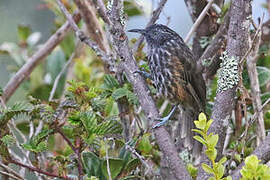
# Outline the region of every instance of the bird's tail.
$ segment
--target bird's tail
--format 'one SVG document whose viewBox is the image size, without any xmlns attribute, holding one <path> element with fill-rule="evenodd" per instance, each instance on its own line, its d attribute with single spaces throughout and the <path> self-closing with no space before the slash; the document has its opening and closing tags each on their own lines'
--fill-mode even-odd
<svg viewBox="0 0 270 180">
<path fill-rule="evenodd" d="M 200 161 L 201 154 L 202 150 L 202 144 L 195 140 L 193 137 L 196 134 L 191 130 L 195 128 L 194 121 L 194 120 L 198 119 L 199 112 L 197 112 L 192 109 L 184 109 L 186 110 L 182 110 L 178 117 L 178 136 L 179 140 L 177 145 L 180 151 L 184 150 L 182 149 L 187 149 L 191 154 L 192 152 L 192 156 L 195 161 L 195 163 L 199 163 Z"/>
</svg>

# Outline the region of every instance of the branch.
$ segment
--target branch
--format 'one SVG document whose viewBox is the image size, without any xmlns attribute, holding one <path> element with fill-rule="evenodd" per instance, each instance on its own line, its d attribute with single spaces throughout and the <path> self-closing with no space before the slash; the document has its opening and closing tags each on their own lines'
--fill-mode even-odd
<svg viewBox="0 0 270 180">
<path fill-rule="evenodd" d="M 62 76 L 73 60 L 73 59 L 75 55 L 75 53 L 71 53 L 73 54 L 69 57 L 69 59 L 64 66 L 60 72 L 55 79 L 52 90 L 51 90 L 49 98 L 49 100 L 50 102 L 53 98 L 58 85 L 59 81 Z"/>
<path fill-rule="evenodd" d="M 128 45 L 128 39 L 124 31 L 121 15 L 123 15 L 119 13 L 123 7 L 122 2 L 117 1 L 113 1 L 112 8 L 109 12 L 109 17 L 112 22 L 113 26 L 110 26 L 110 32 L 112 35 L 113 41 L 113 45 L 118 55 L 122 61 L 121 67 L 119 68 L 123 69 L 128 80 L 133 86 L 133 89 L 139 99 L 140 105 L 141 105 L 146 117 L 150 120 L 150 124 L 153 124 L 153 120 L 158 118 L 159 114 L 152 97 L 150 96 L 150 92 L 143 78 L 139 75 L 134 75 L 134 71 L 139 70 L 132 53 L 132 52 Z M 175 146 L 170 137 L 169 133 L 165 129 L 165 127 L 161 127 L 153 129 L 156 141 L 165 158 L 167 158 L 171 171 L 174 175 L 176 179 L 191 179 L 191 178 L 186 169 L 185 166 L 179 157 Z"/>
<path fill-rule="evenodd" d="M 233 107 L 236 88 L 238 84 L 239 80 L 238 69 L 238 65 L 240 60 L 245 54 L 248 49 L 249 26 L 250 22 L 249 18 L 251 14 L 251 6 L 250 1 L 240 0 L 233 0 L 231 5 L 229 29 L 228 32 L 228 42 L 226 50 L 228 56 L 224 56 L 224 65 L 221 69 L 220 76 L 219 74 L 218 90 L 215 101 L 212 114 L 213 124 L 208 131 L 219 135 L 219 140 L 217 146 L 217 151 L 221 153 L 218 154 L 218 159 L 221 157 L 226 133 L 225 133 L 231 116 Z M 197 179 L 208 179 L 208 175 L 200 167 Z M 229 77 L 234 76 L 233 80 Z"/>
<path fill-rule="evenodd" d="M 253 106 L 254 112 L 257 113 L 257 132 L 256 130 L 257 138 L 257 146 L 261 144 L 261 143 L 265 138 L 265 134 L 266 134 L 265 130 L 264 121 L 264 116 L 262 111 L 258 111 L 263 108 L 262 107 L 261 97 L 260 96 L 261 94 L 259 82 L 257 69 L 256 68 L 256 64 L 259 58 L 259 57 L 258 53 L 261 40 L 261 30 L 263 18 L 262 19 L 259 28 L 257 29 L 258 33 L 259 33 L 257 37 L 253 37 L 256 38 L 253 42 L 250 46 L 250 47 L 254 47 L 253 49 L 247 57 L 247 64 L 246 62 L 248 74 L 250 79 L 251 86 L 251 92 L 253 100 L 252 102 Z"/>
<path fill-rule="evenodd" d="M 74 0 L 75 4 L 76 4 L 83 19 L 85 23 L 91 39 L 96 42 L 101 49 L 105 52 L 109 53 L 110 51 L 109 43 L 108 42 L 105 34 L 100 24 L 96 15 L 96 13 L 93 2 L 92 1 L 78 0 Z"/>
<path fill-rule="evenodd" d="M 73 19 L 71 15 L 68 11 L 64 5 L 60 0 L 56 0 L 58 5 L 65 16 L 66 16 L 67 20 L 70 24 L 75 33 L 76 37 L 77 37 L 84 43 L 92 49 L 96 54 L 96 55 L 101 57 L 104 62 L 104 63 L 108 64 L 113 67 L 115 62 L 111 55 L 107 55 L 102 49 L 101 50 L 97 43 L 94 42 L 81 31 L 76 24 Z"/>
<path fill-rule="evenodd" d="M 0 161 L 0 167 L 1 167 L 7 171 L 7 172 L 12 174 L 16 177 L 18 178 L 16 179 L 20 179 L 23 180 L 23 178 L 15 171 L 8 166 L 2 163 L 2 161 Z"/>
<path fill-rule="evenodd" d="M 62 41 L 69 31 L 70 29 L 70 24 L 67 22 L 61 26 L 56 32 L 56 33 L 51 36 L 43 46 L 43 47 L 38 50 L 20 69 L 9 81 L 5 87 L 3 93 L 2 98 L 4 102 L 7 102 L 8 100 L 19 86 L 31 73 L 37 65 L 41 63 L 41 62 L 47 55 L 51 53 L 54 48 Z M 77 23 L 80 19 L 80 15 L 77 13 L 75 13 L 72 19 Z"/>
<path fill-rule="evenodd" d="M 46 175 L 50 177 L 54 177 L 66 180 L 71 180 L 71 179 L 65 176 L 62 176 L 55 174 L 45 171 L 42 170 L 42 169 L 30 166 L 27 165 L 13 159 L 9 161 L 11 162 L 9 163 L 12 163 L 19 166 L 26 168 L 31 171 L 34 172 L 35 172 Z"/>
<path fill-rule="evenodd" d="M 63 138 L 67 143 L 76 155 L 78 159 L 78 166 L 79 180 L 82 180 L 83 178 L 83 165 L 81 157 L 80 146 L 78 147 L 80 148 L 75 147 L 72 143 L 59 128 L 55 130 L 57 131 L 55 132 L 58 132 Z"/>
<path fill-rule="evenodd" d="M 198 62 L 197 68 L 199 72 L 200 71 L 205 72 L 206 76 L 206 80 L 207 79 L 212 76 L 216 72 L 219 67 L 220 62 L 221 62 L 219 58 L 215 58 L 215 54 L 216 56 L 217 52 L 220 56 L 222 51 L 221 51 L 224 46 L 227 35 L 228 30 L 229 26 L 230 18 L 230 12 L 229 10 L 224 18 L 224 21 L 222 25 L 220 27 L 215 37 L 211 42 L 211 43 L 206 49 L 200 58 Z M 208 63 L 209 59 L 211 64 L 210 65 L 206 67 L 202 64 L 207 61 Z"/>
<path fill-rule="evenodd" d="M 257 156 L 258 158 L 259 159 L 260 159 L 262 163 L 265 163 L 269 161 L 270 159 L 270 135 L 266 136 L 265 140 L 262 142 L 260 146 L 256 148 L 252 154 Z M 232 174 L 232 179 L 240 179 L 240 171 L 244 165 L 246 163 L 242 162 L 231 174 Z"/>
<path fill-rule="evenodd" d="M 196 20 L 189 32 L 184 41 L 186 42 L 184 43 L 188 43 L 193 34 L 196 30 L 206 15 L 211 6 L 215 0 L 210 0 L 203 10 L 199 16 Z"/>
</svg>

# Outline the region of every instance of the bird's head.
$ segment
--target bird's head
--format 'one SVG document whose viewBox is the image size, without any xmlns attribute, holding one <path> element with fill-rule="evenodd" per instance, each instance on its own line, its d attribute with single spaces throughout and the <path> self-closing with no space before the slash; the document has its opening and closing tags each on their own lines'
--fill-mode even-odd
<svg viewBox="0 0 270 180">
<path fill-rule="evenodd" d="M 159 46 L 170 40 L 174 38 L 179 37 L 178 34 L 166 26 L 164 25 L 159 24 L 155 24 L 150 26 L 145 29 L 132 29 L 127 32 L 133 32 L 142 34 L 146 39 L 147 44 L 153 46 Z"/>
</svg>

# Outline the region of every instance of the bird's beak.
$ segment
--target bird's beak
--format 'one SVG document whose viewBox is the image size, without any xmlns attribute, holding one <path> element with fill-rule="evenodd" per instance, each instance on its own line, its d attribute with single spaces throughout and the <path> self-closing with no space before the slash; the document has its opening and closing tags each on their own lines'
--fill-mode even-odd
<svg viewBox="0 0 270 180">
<path fill-rule="evenodd" d="M 128 32 L 133 32 L 143 34 L 147 33 L 146 32 L 146 30 L 144 29 L 130 29 L 132 30 L 128 30 Z"/>
</svg>

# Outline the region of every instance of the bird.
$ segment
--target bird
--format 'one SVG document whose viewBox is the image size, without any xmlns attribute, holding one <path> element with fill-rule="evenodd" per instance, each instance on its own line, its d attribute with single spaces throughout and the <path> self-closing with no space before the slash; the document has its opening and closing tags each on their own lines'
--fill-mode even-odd
<svg viewBox="0 0 270 180">
<path fill-rule="evenodd" d="M 159 96 L 161 96 L 169 100 L 174 105 L 168 116 L 161 118 L 159 123 L 155 124 L 152 128 L 157 128 L 165 124 L 170 118 L 178 106 L 180 106 L 182 110 L 181 117 L 181 131 L 180 133 L 181 139 L 184 139 L 184 146 L 190 149 L 192 148 L 194 142 L 192 129 L 194 125 L 193 121 L 197 119 L 200 112 L 205 112 L 206 96 L 206 86 L 201 72 L 196 69 L 196 57 L 178 34 L 167 26 L 160 24 L 154 24 L 144 29 L 132 29 L 128 32 L 140 33 L 145 38 L 147 46 L 146 50 L 148 65 L 150 70 L 150 74 L 144 71 L 138 71 L 142 76 L 150 78 L 157 90 Z"/>
</svg>

